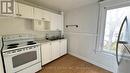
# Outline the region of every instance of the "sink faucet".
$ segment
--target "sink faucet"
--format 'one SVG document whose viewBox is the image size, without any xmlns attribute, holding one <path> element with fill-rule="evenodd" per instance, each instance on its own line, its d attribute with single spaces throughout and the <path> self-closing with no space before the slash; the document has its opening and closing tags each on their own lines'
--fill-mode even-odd
<svg viewBox="0 0 130 73">
<path fill-rule="evenodd" d="M 47 39 L 48 41 L 49 36 L 48 38 L 48 34 L 46 34 L 45 39 Z"/>
</svg>

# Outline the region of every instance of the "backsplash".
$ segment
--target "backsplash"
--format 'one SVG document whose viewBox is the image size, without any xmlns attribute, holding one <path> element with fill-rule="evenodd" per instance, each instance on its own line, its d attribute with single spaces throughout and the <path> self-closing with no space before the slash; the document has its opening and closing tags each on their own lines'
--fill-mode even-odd
<svg viewBox="0 0 130 73">
<path fill-rule="evenodd" d="M 35 38 L 45 38 L 45 35 L 48 34 L 50 36 L 54 36 L 59 34 L 59 31 L 48 31 L 44 32 L 34 31 L 33 28 L 32 20 L 30 19 L 15 18 L 9 17 L 1 17 L 0 20 L 0 27 L 1 25 L 0 30 L 0 35 L 16 34 L 31 34 L 35 36 Z"/>
</svg>

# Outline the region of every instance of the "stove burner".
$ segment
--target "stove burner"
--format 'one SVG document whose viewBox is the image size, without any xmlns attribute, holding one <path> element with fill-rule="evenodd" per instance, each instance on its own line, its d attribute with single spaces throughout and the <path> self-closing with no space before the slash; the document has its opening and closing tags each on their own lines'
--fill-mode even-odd
<svg viewBox="0 0 130 73">
<path fill-rule="evenodd" d="M 32 45 L 37 43 L 33 41 L 29 41 L 28 40 L 27 45 Z"/>
<path fill-rule="evenodd" d="M 17 43 L 13 43 L 15 44 L 11 44 L 7 45 L 7 49 L 10 49 L 18 47 L 19 44 Z"/>
<path fill-rule="evenodd" d="M 17 43 L 12 44 L 6 45 L 10 47 L 11 46 L 18 46 L 20 44 Z"/>
<path fill-rule="evenodd" d="M 19 46 L 14 45 L 16 46 L 8 46 L 7 50 L 8 49 L 10 49 L 18 47 Z"/>
</svg>

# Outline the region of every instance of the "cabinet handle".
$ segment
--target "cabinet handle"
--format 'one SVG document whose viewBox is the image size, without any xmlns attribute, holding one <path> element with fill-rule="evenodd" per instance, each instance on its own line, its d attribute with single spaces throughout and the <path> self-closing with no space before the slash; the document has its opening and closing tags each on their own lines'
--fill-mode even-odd
<svg viewBox="0 0 130 73">
<path fill-rule="evenodd" d="M 22 16 L 22 14 L 19 14 L 19 16 Z"/>
<path fill-rule="evenodd" d="M 18 16 L 19 16 L 19 14 L 15 14 Z"/>
<path fill-rule="evenodd" d="M 45 18 L 42 18 L 43 21 Z"/>
<path fill-rule="evenodd" d="M 23 16 L 20 14 L 15 14 L 18 16 Z"/>
</svg>

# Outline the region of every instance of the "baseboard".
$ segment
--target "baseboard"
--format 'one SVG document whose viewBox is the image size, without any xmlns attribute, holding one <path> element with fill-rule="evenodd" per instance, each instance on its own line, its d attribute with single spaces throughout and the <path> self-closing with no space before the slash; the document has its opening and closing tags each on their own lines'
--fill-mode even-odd
<svg viewBox="0 0 130 73">
<path fill-rule="evenodd" d="M 98 62 L 91 61 L 87 59 L 86 58 L 76 54 L 71 52 L 67 53 L 78 58 L 85 61 L 95 65 L 102 68 L 111 72 L 114 72 L 112 70 L 108 69 L 108 67 L 102 65 L 97 63 Z"/>
</svg>

